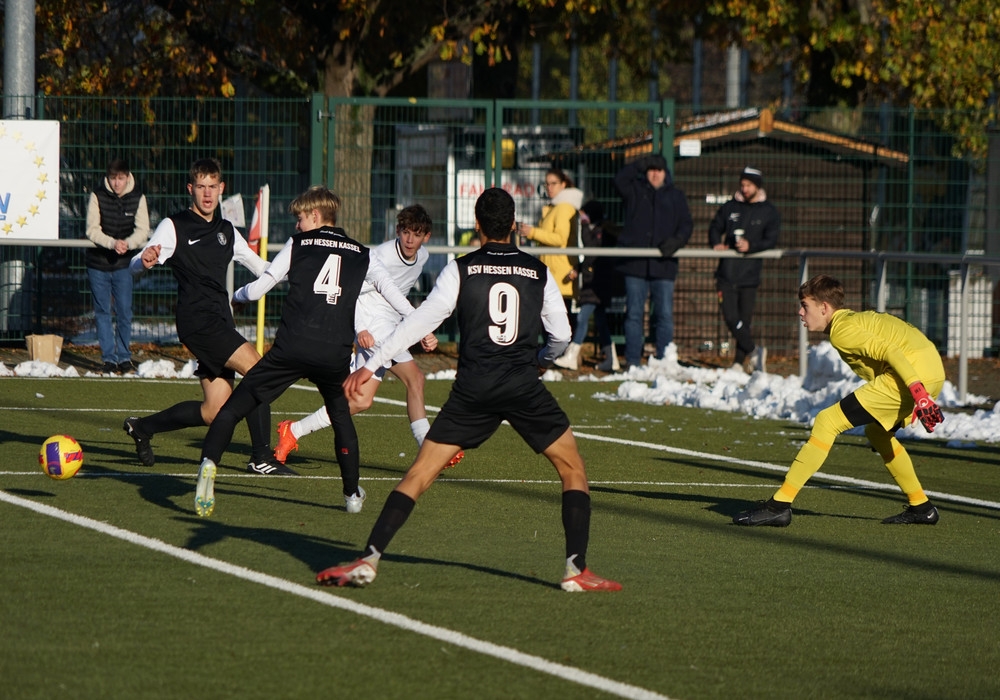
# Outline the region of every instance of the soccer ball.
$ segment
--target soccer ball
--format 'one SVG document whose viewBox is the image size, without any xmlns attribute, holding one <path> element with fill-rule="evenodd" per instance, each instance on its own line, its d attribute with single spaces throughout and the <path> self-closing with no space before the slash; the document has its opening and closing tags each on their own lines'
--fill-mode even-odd
<svg viewBox="0 0 1000 700">
<path fill-rule="evenodd" d="M 42 469 L 49 477 L 59 480 L 63 480 L 71 478 L 79 471 L 83 464 L 83 451 L 79 443 L 72 437 L 65 435 L 56 435 L 47 439 L 43 444 L 39 452 L 39 463 Z"/>
</svg>

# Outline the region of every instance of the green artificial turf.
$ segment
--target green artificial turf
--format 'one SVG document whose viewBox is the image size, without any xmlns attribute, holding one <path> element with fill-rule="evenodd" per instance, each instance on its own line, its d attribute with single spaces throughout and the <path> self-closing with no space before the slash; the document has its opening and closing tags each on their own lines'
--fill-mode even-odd
<svg viewBox="0 0 1000 700">
<path fill-rule="evenodd" d="M 139 467 L 121 420 L 201 396 L 196 383 L 179 381 L 2 378 L 0 382 L 0 591 L 0 674 L 5 698 L 301 698 L 345 695 L 358 698 L 583 698 L 624 696 L 686 698 L 992 698 L 1000 695 L 997 592 L 1000 581 L 1000 476 L 997 445 L 955 450 L 937 442 L 907 443 L 926 491 L 936 492 L 942 521 L 936 526 L 883 527 L 879 520 L 903 509 L 904 499 L 862 437 L 842 436 L 822 471 L 797 498 L 790 528 L 738 528 L 729 521 L 735 512 L 772 493 L 808 432 L 803 425 L 717 412 L 593 399 L 615 385 L 565 382 L 549 385 L 573 421 L 592 484 L 593 513 L 588 563 L 595 572 L 622 582 L 623 592 L 575 595 L 559 591 L 564 554 L 558 479 L 546 460 L 532 453 L 507 426 L 437 480 L 392 543 L 374 583 L 366 589 L 325 589 L 312 583 L 316 571 L 357 556 L 385 498 L 415 455 L 399 383 L 387 380 L 372 411 L 356 418 L 362 449 L 362 483 L 370 495 L 361 515 L 345 514 L 331 431 L 307 436 L 287 463 L 305 478 L 255 477 L 243 472 L 250 441 L 242 424 L 219 470 L 214 516 L 201 520 L 192 508 L 202 429 L 155 436 L 156 467 Z M 43 440 L 55 432 L 74 435 L 86 451 L 84 469 L 61 483 L 42 475 L 35 456 Z M 272 406 L 272 422 L 304 415 L 320 406 L 316 392 L 292 389 Z M 451 382 L 429 381 L 426 402 L 440 407 Z M 432 626 L 433 632 L 416 631 L 391 615 Z M 823 481 L 824 473 L 855 479 L 846 483 Z M 177 552 L 208 557 L 191 562 Z"/>
</svg>

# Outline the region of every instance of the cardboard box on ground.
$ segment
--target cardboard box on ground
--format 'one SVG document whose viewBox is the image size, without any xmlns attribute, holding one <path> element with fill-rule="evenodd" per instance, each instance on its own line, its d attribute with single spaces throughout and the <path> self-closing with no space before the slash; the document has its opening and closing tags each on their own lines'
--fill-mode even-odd
<svg viewBox="0 0 1000 700">
<path fill-rule="evenodd" d="M 44 335 L 27 335 L 25 339 L 28 351 L 29 360 L 38 361 L 54 364 L 58 364 L 61 353 L 63 341 L 63 337 L 53 334 L 48 334 Z"/>
</svg>

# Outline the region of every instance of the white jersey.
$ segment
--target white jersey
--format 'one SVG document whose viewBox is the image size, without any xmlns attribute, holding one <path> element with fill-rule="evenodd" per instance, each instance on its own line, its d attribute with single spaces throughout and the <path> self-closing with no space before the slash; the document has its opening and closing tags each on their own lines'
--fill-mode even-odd
<svg viewBox="0 0 1000 700">
<path fill-rule="evenodd" d="M 366 330 L 375 338 L 376 348 L 389 337 L 403 318 L 370 283 L 366 282 L 363 286 L 357 304 L 355 318 L 355 332 Z M 397 239 L 383 243 L 371 250 L 371 259 L 378 262 L 389 275 L 400 292 L 406 297 L 417 282 L 429 257 L 428 252 L 422 247 L 418 250 L 414 260 L 408 261 L 403 257 Z M 356 366 L 363 366 L 372 351 L 365 351 L 359 347 L 355 358 Z M 391 359 L 397 363 L 411 361 L 413 356 L 405 349 Z M 391 361 L 384 366 L 391 366 Z"/>
</svg>

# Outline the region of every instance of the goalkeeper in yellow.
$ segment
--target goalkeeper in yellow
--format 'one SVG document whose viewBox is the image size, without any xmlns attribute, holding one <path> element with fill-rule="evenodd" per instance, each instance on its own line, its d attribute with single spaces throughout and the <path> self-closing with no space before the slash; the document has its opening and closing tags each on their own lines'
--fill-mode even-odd
<svg viewBox="0 0 1000 700">
<path fill-rule="evenodd" d="M 839 281 L 826 275 L 819 275 L 807 281 L 799 290 L 800 308 L 798 314 L 808 331 L 828 333 L 832 345 L 851 369 L 868 383 L 835 404 L 821 411 L 817 416 L 808 441 L 799 451 L 780 488 L 770 499 L 734 516 L 733 523 L 746 526 L 788 526 L 791 521 L 791 504 L 808 479 L 821 468 L 837 436 L 853 427 L 864 426 L 867 437 L 908 499 L 908 505 L 902 513 L 883 519 L 884 524 L 935 524 L 939 518 L 938 512 L 923 491 L 908 453 L 894 436 L 895 430 L 918 419 L 930 433 L 944 418 L 934 399 L 945 382 L 945 372 L 937 349 L 917 328 L 891 315 L 872 311 L 857 312 L 844 308 L 844 287 Z"/>
</svg>

